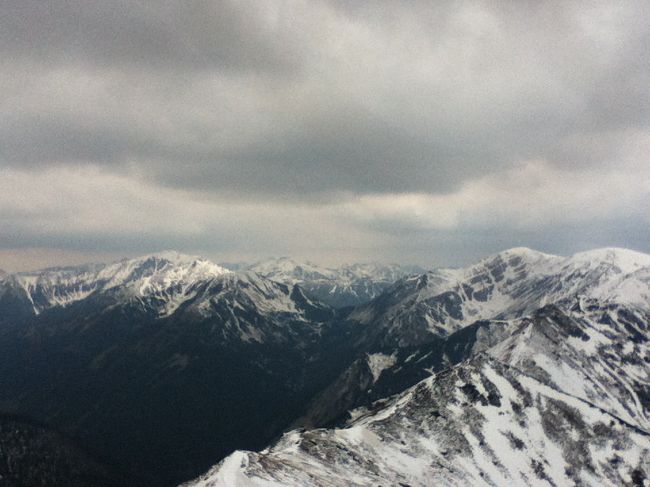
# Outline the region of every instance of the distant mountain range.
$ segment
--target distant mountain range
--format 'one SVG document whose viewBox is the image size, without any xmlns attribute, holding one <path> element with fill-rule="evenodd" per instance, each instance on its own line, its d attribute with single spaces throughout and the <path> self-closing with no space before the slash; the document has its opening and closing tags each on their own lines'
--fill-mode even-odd
<svg viewBox="0 0 650 487">
<path fill-rule="evenodd" d="M 330 268 L 317 265 L 309 262 L 301 263 L 286 257 L 269 259 L 252 264 L 241 264 L 232 268 L 236 270 L 248 270 L 259 274 L 270 279 L 290 285 L 298 285 L 308 293 L 324 303 L 338 308 L 362 304 L 376 297 L 400 278 L 424 272 L 423 268 L 416 266 L 404 266 L 396 264 L 386 264 L 372 263 L 343 265 L 338 267 Z"/>
<path fill-rule="evenodd" d="M 306 296 L 300 287 L 283 284 L 248 271 L 230 272 L 204 259 L 165 253 L 103 265 L 48 270 L 38 273 L 7 275 L 0 283 L 0 409 L 49 423 L 129 469 L 144 484 L 170 485 L 198 473 L 215 456 L 223 456 L 239 446 L 262 447 L 293 420 L 310 397 L 338 372 L 345 348 L 335 345 L 346 337 L 335 330 L 342 326 L 336 310 Z"/>
<path fill-rule="evenodd" d="M 31 417 L 65 433 L 120 468 L 134 485 L 175 485 L 217 465 L 188 485 L 482 485 L 641 485 L 650 475 L 650 351 L 647 344 L 650 321 L 650 255 L 622 249 L 600 249 L 564 258 L 521 248 L 501 252 L 465 269 L 423 270 L 409 267 L 358 264 L 331 269 L 283 258 L 239 266 L 217 265 L 206 259 L 167 252 L 113 263 L 12 274 L 0 273 L 0 411 Z"/>
</svg>

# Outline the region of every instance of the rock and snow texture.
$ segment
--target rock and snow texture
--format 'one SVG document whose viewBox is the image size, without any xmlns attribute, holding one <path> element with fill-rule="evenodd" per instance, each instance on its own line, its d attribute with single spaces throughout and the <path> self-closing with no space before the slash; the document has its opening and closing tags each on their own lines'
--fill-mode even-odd
<svg viewBox="0 0 650 487">
<path fill-rule="evenodd" d="M 474 485 L 639 485 L 647 477 L 650 458 L 650 439 L 648 434 L 593 406 L 488 358 L 478 357 L 472 361 L 424 381 L 392 400 L 377 412 L 359 418 L 345 428 L 288 433 L 272 447 L 259 453 L 236 452 L 191 486 L 281 486 Z"/>
<path fill-rule="evenodd" d="M 280 433 L 298 414 L 310 397 L 336 377 L 343 359 L 338 345 L 342 340 L 334 310 L 304 294 L 299 287 L 286 285 L 248 271 L 230 272 L 204 259 L 166 253 L 108 264 L 74 269 L 51 269 L 39 273 L 8 275 L 0 284 L 0 403 L 12 411 L 28 416 L 80 437 L 94 450 L 143 480 L 136 485 L 174 485 L 207 469 L 215 454 L 222 457 L 240 446 L 260 447 Z"/>
<path fill-rule="evenodd" d="M 382 351 L 365 352 L 325 393 L 342 397 L 355 388 L 376 388 L 405 371 L 433 363 L 425 380 L 352 412 L 347 423 L 334 429 L 293 430 L 262 452 L 237 451 L 188 486 L 256 486 L 499 485 L 599 486 L 650 485 L 650 302 L 648 298 L 650 255 L 617 249 L 606 249 L 563 258 L 540 254 L 524 249 L 513 249 L 464 270 L 441 271 L 402 281 L 355 316 L 393 336 Z M 420 320 L 442 333 L 427 335 L 415 333 L 403 314 L 417 309 L 435 321 Z M 375 320 L 368 314 L 380 310 Z M 352 383 L 348 391 L 337 390 Z"/>
<path fill-rule="evenodd" d="M 233 272 L 200 257 L 184 255 L 176 252 L 164 252 L 126 260 L 113 263 L 64 268 L 55 268 L 0 276 L 0 303 L 3 313 L 0 319 L 27 320 L 53 308 L 69 307 L 77 303 L 87 302 L 93 313 L 120 307 L 152 316 L 159 319 L 175 317 L 190 322 L 217 318 L 222 325 L 221 332 L 225 340 L 234 339 L 245 342 L 285 341 L 290 335 L 298 333 L 319 334 L 318 324 L 331 316 L 331 310 L 326 306 L 309 298 L 297 287 L 277 282 L 250 271 Z"/>
<path fill-rule="evenodd" d="M 382 371 L 391 367 L 395 365 L 396 359 L 395 355 L 388 355 L 380 353 L 376 353 L 372 354 L 367 354 L 367 362 L 373 377 L 373 383 L 377 381 L 381 375 Z"/>
<path fill-rule="evenodd" d="M 17 273 L 11 276 L 11 283 L 5 278 L 2 287 L 13 286 L 23 292 L 37 314 L 46 309 L 56 306 L 63 306 L 82 300 L 95 293 L 121 289 L 134 296 L 145 297 L 156 296 L 166 304 L 160 313 L 167 314 L 173 311 L 175 304 L 194 283 L 224 275 L 231 272 L 205 259 L 181 254 L 174 252 L 163 252 L 134 259 L 127 259 L 108 265 L 100 264 L 75 267 L 45 269 L 41 271 Z"/>
<path fill-rule="evenodd" d="M 422 269 L 414 266 L 402 266 L 394 264 L 382 264 L 374 263 L 342 265 L 336 268 L 323 267 L 309 262 L 303 263 L 285 257 L 274 259 L 269 259 L 244 267 L 270 279 L 290 285 L 298 284 L 309 294 L 325 303 L 336 307 L 353 306 L 365 303 L 377 296 L 399 279 L 423 271 Z"/>
<path fill-rule="evenodd" d="M 220 352 L 273 349 L 275 354 L 255 365 L 268 374 L 253 386 L 261 389 L 274 373 L 278 377 L 298 363 L 287 391 L 302 380 L 301 372 L 315 352 L 329 346 L 322 340 L 345 329 L 354 355 L 305 398 L 328 404 L 305 425 L 336 424 L 338 428 L 293 431 L 260 453 L 237 451 L 195 483 L 199 485 L 308 485 L 318 486 L 361 485 L 642 485 L 650 476 L 650 353 L 648 342 L 650 315 L 650 255 L 619 249 L 604 249 L 562 258 L 519 248 L 503 252 L 464 269 L 437 270 L 406 278 L 402 270 L 359 265 L 335 270 L 298 264 L 285 260 L 233 272 L 204 259 L 172 253 L 157 254 L 110 264 L 0 275 L 0 323 L 13 323 L 18 332 L 31 319 L 31 328 L 59 326 L 66 348 L 75 335 L 82 349 L 88 348 L 88 336 L 102 337 L 94 342 L 104 347 L 103 326 L 115 333 L 117 317 L 128 345 L 134 326 L 156 332 L 143 351 L 164 345 L 159 364 L 175 373 L 188 373 L 205 355 L 178 352 L 181 341 L 197 348 L 208 339 Z M 378 281 L 384 292 L 348 314 L 336 312 L 313 297 L 321 293 L 367 299 L 379 292 Z M 116 361 L 110 350 L 93 358 L 93 364 L 108 367 Z M 347 424 L 337 423 L 341 411 L 351 410 Z M 206 331 L 197 343 L 194 330 Z M 349 316 L 346 323 L 335 322 L 337 316 Z M 100 323 L 94 333 L 86 324 Z M 288 361 L 277 361 L 293 351 Z"/>
<path fill-rule="evenodd" d="M 564 313 L 551 305 L 532 317 L 509 322 L 510 336 L 490 349 L 422 381 L 397 396 L 376 403 L 371 411 L 362 410 L 343 428 L 288 432 L 278 443 L 260 453 L 236 452 L 191 485 L 204 486 L 293 485 L 297 486 L 456 485 L 641 485 L 650 477 L 650 435 L 647 418 L 649 404 L 644 398 L 649 382 L 647 362 L 641 358 L 622 358 L 615 364 L 607 364 L 608 354 L 622 344 L 622 331 L 617 327 Z M 646 357 L 647 341 L 643 339 L 641 356 Z M 584 349 L 570 338 L 588 343 Z"/>
<path fill-rule="evenodd" d="M 299 263 L 287 258 L 273 259 L 251 265 L 241 265 L 231 271 L 204 258 L 167 251 L 105 265 L 101 264 L 73 267 L 44 269 L 39 271 L 8 274 L 0 271 L 0 296 L 10 293 L 18 306 L 28 307 L 31 313 L 37 314 L 53 306 L 65 306 L 84 299 L 95 293 L 120 290 L 125 294 L 157 304 L 161 316 L 169 316 L 186 301 L 192 298 L 197 283 L 220 277 L 228 274 L 249 275 L 258 275 L 291 288 L 297 284 L 308 294 L 324 303 L 338 307 L 364 303 L 375 297 L 401 277 L 423 269 L 393 265 L 367 264 L 354 264 L 331 269 L 307 263 Z"/>
<path fill-rule="evenodd" d="M 525 315 L 546 304 L 562 302 L 567 303 L 588 299 L 640 306 L 647 304 L 650 297 L 650 256 L 625 249 L 601 249 L 582 253 L 566 258 L 541 253 L 525 248 L 516 248 L 499 253 L 465 269 L 442 269 L 403 279 L 375 300 L 356 309 L 350 318 L 368 327 L 366 340 L 387 346 L 401 346 L 416 345 L 430 341 L 433 336 L 445 336 L 480 319 L 513 318 Z"/>
</svg>

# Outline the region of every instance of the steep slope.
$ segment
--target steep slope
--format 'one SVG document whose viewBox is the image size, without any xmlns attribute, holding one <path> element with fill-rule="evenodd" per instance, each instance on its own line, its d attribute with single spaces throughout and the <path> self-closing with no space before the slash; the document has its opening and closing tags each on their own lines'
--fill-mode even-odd
<svg viewBox="0 0 650 487">
<path fill-rule="evenodd" d="M 549 305 L 535 312 L 530 318 L 506 321 L 485 320 L 477 322 L 446 337 L 437 339 L 426 345 L 396 349 L 390 353 L 367 353 L 358 358 L 329 386 L 314 397 L 304 414 L 293 425 L 297 427 L 332 426 L 349 417 L 348 411 L 356 407 L 370 405 L 373 401 L 395 394 L 432 374 L 461 362 L 498 344 L 498 349 L 509 350 L 508 354 L 517 359 L 513 365 L 549 379 L 552 375 L 572 388 L 571 393 L 597 403 L 603 408 L 620 415 L 628 421 L 650 430 L 647 420 L 650 403 L 650 389 L 648 373 L 649 353 L 647 342 L 650 309 L 625 306 L 612 303 L 601 306 L 597 301 L 583 302 L 568 310 Z M 558 371 L 553 367 L 557 356 L 570 363 L 569 368 Z M 536 347 L 527 347 L 515 343 L 518 339 L 535 341 Z M 526 328 L 533 319 L 549 325 Z M 563 325 L 570 333 L 555 329 Z"/>
<path fill-rule="evenodd" d="M 413 266 L 401 266 L 394 264 L 380 264 L 374 263 L 343 265 L 336 268 L 329 268 L 310 263 L 300 263 L 288 258 L 284 257 L 259 262 L 247 267 L 248 270 L 255 272 L 270 279 L 290 285 L 297 284 L 310 295 L 331 306 L 338 307 L 354 306 L 365 303 L 379 295 L 396 281 L 404 276 L 421 272 L 420 268 Z"/>
<path fill-rule="evenodd" d="M 493 346 L 416 384 L 393 398 L 376 402 L 371 409 L 356 410 L 346 427 L 329 430 L 294 431 L 285 435 L 278 443 L 260 453 L 236 452 L 189 486 L 278 485 L 332 486 L 343 485 L 511 485 L 642 485 L 650 476 L 650 442 L 647 393 L 650 377 L 648 362 L 648 315 L 622 308 L 578 310 L 566 313 L 550 305 L 529 318 L 507 322 L 505 337 Z M 504 323 L 493 323 L 501 331 Z M 619 319 L 611 324 L 612 315 Z M 637 337 L 631 346 L 630 337 Z"/>
<path fill-rule="evenodd" d="M 604 249 L 582 253 L 566 258 L 544 254 L 523 248 L 518 248 L 499 253 L 465 269 L 435 271 L 404 279 L 373 301 L 356 309 L 349 317 L 367 328 L 363 339 L 366 347 L 400 347 L 425 343 L 436 337 L 445 336 L 480 319 L 513 318 L 525 315 L 546 304 L 563 302 L 571 305 L 577 299 L 595 299 L 641 306 L 649 301 L 650 256 L 623 249 Z"/>
<path fill-rule="evenodd" d="M 340 429 L 292 433 L 262 454 L 236 452 L 211 473 L 210 479 L 260 481 L 264 478 L 291 485 L 335 485 L 345 468 L 360 486 L 379 478 L 383 483 L 420 485 L 438 474 L 442 482 L 463 485 L 476 479 L 530 483 L 547 477 L 562 485 L 581 478 L 588 485 L 601 476 L 614 484 L 635 482 L 647 475 L 645 432 L 650 431 L 647 327 L 650 320 L 650 256 L 620 249 L 604 249 L 564 258 L 513 248 L 465 269 L 432 271 L 388 284 L 401 271 L 362 265 L 332 270 L 283 264 L 272 279 L 248 270 L 232 272 L 201 258 L 165 253 L 108 264 L 0 276 L 0 410 L 29 415 L 61 429 L 126 468 L 149 485 L 169 485 L 197 475 L 234 450 L 259 450 L 291 426 L 336 426 Z M 299 284 L 322 282 L 327 293 L 359 278 L 368 284 L 385 278 L 384 293 L 354 310 L 337 310 L 321 302 Z M 491 424 L 516 436 L 502 452 L 525 463 L 502 457 Z M 427 400 L 418 403 L 406 388 L 432 390 Z M 440 407 L 450 423 L 426 416 Z M 466 442 L 451 453 L 440 446 L 460 442 Z M 548 425 L 567 423 L 561 436 Z M 492 390 L 505 400 L 497 407 Z"/>
<path fill-rule="evenodd" d="M 6 283 L 6 287 L 11 286 L 15 289 L 21 289 L 31 303 L 34 315 L 54 306 L 64 306 L 83 299 L 93 294 L 119 288 L 124 292 L 129 292 L 135 296 L 152 296 L 169 304 L 170 308 L 161 307 L 161 313 L 173 312 L 173 304 L 176 298 L 184 296 L 187 285 L 228 273 L 229 271 L 202 258 L 180 254 L 176 252 L 163 252 L 134 259 L 129 259 L 107 265 L 99 264 L 73 267 L 45 269 L 41 271 L 17 273 Z"/>
<path fill-rule="evenodd" d="M 0 484 L 7 487 L 27 487 L 31 486 L 54 487 L 86 487 L 90 485 L 100 487 L 126 486 L 135 484 L 109 467 L 103 464 L 78 446 L 74 441 L 55 431 L 41 424 L 8 415 L 0 415 Z"/>
<path fill-rule="evenodd" d="M 0 408 L 46 421 L 74 436 L 155 485 L 169 485 L 199 473 L 211 464 L 215 455 L 222 457 L 237 447 L 260 448 L 292 421 L 311 396 L 335 377 L 346 362 L 346 331 L 338 324 L 336 311 L 306 296 L 299 287 L 275 282 L 253 273 L 230 273 L 204 260 L 149 256 L 76 273 L 58 270 L 39 274 L 32 285 L 19 275 L 21 286 L 8 288 L 35 296 L 38 289 L 48 290 L 49 306 L 30 307 L 30 314 L 6 322 L 0 329 Z"/>
<path fill-rule="evenodd" d="M 553 303 L 565 311 L 578 312 L 580 318 L 615 324 L 622 332 L 618 337 L 616 353 L 622 353 L 622 344 L 630 336 L 635 340 L 645 332 L 643 327 L 650 309 L 650 256 L 622 249 L 605 249 L 583 253 L 567 258 L 554 257 L 524 249 L 511 249 L 467 269 L 430 272 L 421 276 L 403 280 L 376 300 L 352 312 L 351 320 L 359 325 L 357 344 L 360 356 L 331 384 L 314 398 L 295 426 L 331 426 L 340 421 L 350 409 L 398 392 L 424 378 L 432 371 L 437 371 L 466 359 L 473 354 L 497 343 L 508 331 L 505 319 L 533 313 L 546 303 Z M 627 355 L 638 356 L 638 351 L 627 344 L 625 350 Z M 470 325 L 464 324 L 473 317 L 479 320 Z"/>
</svg>

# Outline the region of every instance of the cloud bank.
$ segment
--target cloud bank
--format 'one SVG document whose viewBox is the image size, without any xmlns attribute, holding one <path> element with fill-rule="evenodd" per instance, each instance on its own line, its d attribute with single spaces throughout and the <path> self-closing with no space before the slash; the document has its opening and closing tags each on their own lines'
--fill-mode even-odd
<svg viewBox="0 0 650 487">
<path fill-rule="evenodd" d="M 288 254 L 326 261 L 366 259 L 399 260 L 426 264 L 461 263 L 509 245 L 528 245 L 559 254 L 591 246 L 618 245 L 650 251 L 650 163 L 650 81 L 648 4 L 644 2 L 375 2 L 367 4 L 331 1 L 223 2 L 47 2 L 7 1 L 0 6 L 0 221 L 1 268 L 28 264 L 36 249 L 80 259 L 95 254 L 131 255 L 170 247 L 230 258 Z"/>
</svg>

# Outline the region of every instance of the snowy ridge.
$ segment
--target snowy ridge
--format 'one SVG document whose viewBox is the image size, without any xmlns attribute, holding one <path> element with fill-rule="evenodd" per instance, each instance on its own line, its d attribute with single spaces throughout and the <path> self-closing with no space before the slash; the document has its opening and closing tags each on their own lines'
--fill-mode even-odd
<svg viewBox="0 0 650 487">
<path fill-rule="evenodd" d="M 168 298 L 169 307 L 162 314 L 172 312 L 178 297 L 184 295 L 188 287 L 197 281 L 217 277 L 231 272 L 203 258 L 184 255 L 176 252 L 165 252 L 132 259 L 127 259 L 108 265 L 101 264 L 76 267 L 46 269 L 41 271 L 27 272 L 14 274 L 12 284 L 23 289 L 33 306 L 33 310 L 37 314 L 48 308 L 55 306 L 65 306 L 71 303 L 82 300 L 94 293 L 120 288 L 128 290 L 134 295 L 143 297 L 157 294 Z"/>
<path fill-rule="evenodd" d="M 281 257 L 264 260 L 247 266 L 247 270 L 257 273 L 270 279 L 289 284 L 297 284 L 307 280 L 330 279 L 334 279 L 336 275 L 335 271 L 310 262 L 298 262 L 287 257 Z"/>
<path fill-rule="evenodd" d="M 252 272 L 229 272 L 204 259 L 174 254 L 144 256 L 111 264 L 72 269 L 50 269 L 27 277 L 10 275 L 0 285 L 0 402 L 30 417 L 50 421 L 58 428 L 78 433 L 91 445 L 131 472 L 142 472 L 146 481 L 134 480 L 134 485 L 171 485 L 187 478 L 187 470 L 197 475 L 211 463 L 205 456 L 217 451 L 229 452 L 239 445 L 270 441 L 295 417 L 314 389 L 320 389 L 339 372 L 337 360 L 343 360 L 337 346 L 341 342 L 334 310 L 305 295 L 300 288 L 273 281 Z M 157 459 L 168 456 L 163 464 Z"/>
<path fill-rule="evenodd" d="M 206 283 L 201 289 L 199 296 L 182 311 L 188 316 L 198 316 L 204 319 L 213 316 L 218 316 L 222 321 L 225 330 L 236 330 L 241 340 L 248 342 L 262 342 L 275 337 L 280 338 L 285 334 L 277 332 L 284 328 L 283 324 L 287 319 L 302 322 L 304 327 L 314 332 L 318 331 L 317 323 L 310 321 L 307 317 L 309 310 L 324 310 L 323 305 L 311 301 L 302 295 L 297 288 L 290 288 L 250 272 L 244 273 L 232 273 Z"/>
<path fill-rule="evenodd" d="M 405 484 L 414 486 L 441 485 L 624 485 L 637 483 L 650 476 L 650 435 L 646 404 L 636 391 L 648 386 L 647 337 L 634 345 L 642 348 L 635 354 L 623 353 L 618 363 L 608 363 L 610 350 L 627 346 L 625 329 L 608 323 L 602 316 L 582 317 L 579 310 L 567 315 L 549 306 L 530 318 L 511 321 L 509 337 L 485 352 L 422 381 L 393 398 L 377 402 L 373 410 L 352 414 L 353 419 L 344 428 L 289 432 L 276 444 L 259 453 L 237 452 L 190 485 L 205 486 L 273 485 L 330 486 L 347 485 L 364 486 Z M 571 337 L 590 345 L 582 348 Z"/>
<path fill-rule="evenodd" d="M 512 318 L 526 315 L 545 304 L 562 302 L 571 304 L 580 299 L 597 299 L 601 301 L 641 306 L 647 305 L 650 294 L 650 256 L 625 249 L 605 249 L 585 252 L 566 258 L 541 253 L 525 248 L 516 248 L 499 253 L 465 269 L 442 269 L 404 279 L 388 290 L 386 294 L 354 311 L 350 318 L 364 325 L 372 325 L 369 335 L 375 334 L 384 343 L 397 342 L 400 346 L 427 342 L 434 336 L 445 336 L 480 319 Z"/>
<path fill-rule="evenodd" d="M 556 388 L 597 406 L 623 419 L 628 423 L 650 432 L 650 404 L 645 397 L 650 390 L 650 346 L 649 337 L 650 311 L 609 304 L 604 308 L 593 302 L 586 310 L 561 311 L 553 307 L 546 308 L 535 314 L 534 319 L 516 321 L 511 326 L 511 336 L 489 351 L 490 355 Z"/>
<path fill-rule="evenodd" d="M 332 421 L 340 404 L 365 405 L 350 412 L 346 424 L 332 429 L 293 430 L 262 452 L 237 451 L 190 484 L 194 486 L 258 486 L 495 485 L 586 485 L 591 486 L 648 485 L 650 475 L 650 256 L 622 249 L 601 249 L 566 258 L 513 248 L 464 269 L 434 271 L 402 280 L 366 306 L 361 306 L 350 315 L 361 327 L 360 349 L 366 352 L 316 398 L 312 419 Z M 364 402 L 364 395 L 378 389 L 387 395 L 371 404 Z M 398 381 L 427 376 L 401 386 Z"/>
<path fill-rule="evenodd" d="M 290 285 L 298 284 L 310 294 L 327 304 L 338 307 L 356 305 L 366 302 L 374 298 L 399 279 L 407 275 L 422 271 L 422 269 L 412 266 L 400 266 L 396 264 L 361 263 L 344 265 L 334 268 L 323 267 L 309 262 L 301 263 L 285 257 L 258 262 L 245 268 L 270 279 Z"/>
<path fill-rule="evenodd" d="M 67 306 L 80 301 L 94 299 L 92 307 L 96 312 L 118 308 L 145 314 L 160 319 L 175 317 L 190 322 L 218 319 L 223 339 L 242 341 L 247 343 L 282 342 L 301 334 L 306 338 L 318 333 L 320 320 L 328 316 L 331 311 L 325 306 L 307 297 L 297 288 L 273 281 L 253 272 L 232 272 L 204 258 L 180 254 L 176 252 L 164 252 L 104 265 L 48 269 L 41 271 L 6 276 L 0 283 L 0 298 L 7 293 L 32 315 L 37 315 L 50 308 Z"/>
</svg>

